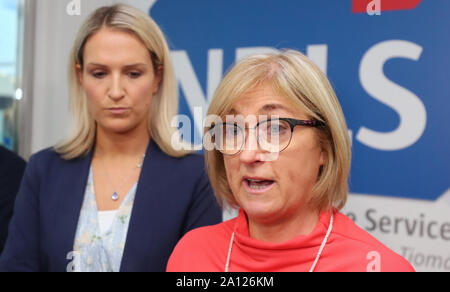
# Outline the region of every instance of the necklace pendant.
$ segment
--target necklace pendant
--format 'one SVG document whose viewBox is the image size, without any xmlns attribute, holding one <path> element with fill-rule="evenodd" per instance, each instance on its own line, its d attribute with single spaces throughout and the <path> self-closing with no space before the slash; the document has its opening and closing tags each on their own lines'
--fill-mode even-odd
<svg viewBox="0 0 450 292">
<path fill-rule="evenodd" d="M 113 201 L 117 201 L 119 198 L 119 196 L 117 192 L 115 192 L 111 195 L 113 196 L 111 197 Z"/>
</svg>

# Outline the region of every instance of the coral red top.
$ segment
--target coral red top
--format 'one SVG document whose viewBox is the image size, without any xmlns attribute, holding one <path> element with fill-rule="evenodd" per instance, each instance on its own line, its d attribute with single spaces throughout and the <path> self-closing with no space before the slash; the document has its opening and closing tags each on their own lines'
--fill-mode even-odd
<svg viewBox="0 0 450 292">
<path fill-rule="evenodd" d="M 314 261 L 329 227 L 331 212 L 325 212 L 320 215 L 319 223 L 309 235 L 300 235 L 286 242 L 278 244 L 263 242 L 250 238 L 247 220 L 245 212 L 241 210 L 237 218 L 212 226 L 203 227 L 193 230 L 184 236 L 177 245 L 169 260 L 167 268 L 167 272 L 224 272 L 232 234 L 235 231 L 235 236 L 230 257 L 229 272 L 245 271 L 250 272 L 266 272 L 309 271 Z M 403 258 L 385 246 L 365 231 L 360 228 L 350 219 L 339 212 L 335 212 L 332 232 L 316 266 L 315 271 L 330 271 L 339 272 L 350 271 L 413 272 L 414 268 Z"/>
</svg>

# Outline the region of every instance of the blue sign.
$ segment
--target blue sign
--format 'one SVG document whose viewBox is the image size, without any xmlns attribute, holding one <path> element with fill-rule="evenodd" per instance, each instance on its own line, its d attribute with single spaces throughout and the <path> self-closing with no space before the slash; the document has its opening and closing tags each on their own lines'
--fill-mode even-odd
<svg viewBox="0 0 450 292">
<path fill-rule="evenodd" d="M 274 0 L 159 0 L 151 7 L 150 14 L 162 28 L 168 38 L 180 87 L 180 113 L 188 115 L 195 123 L 197 134 L 193 141 L 200 142 L 201 117 L 205 115 L 208 104 L 218 83 L 227 69 L 238 59 L 249 54 L 285 48 L 297 49 L 308 55 L 328 76 L 342 105 L 350 131 L 353 145 L 353 155 L 350 188 L 351 192 L 357 193 L 431 200 L 435 200 L 450 188 L 450 58 L 448 54 L 450 46 L 450 0 L 423 1 L 413 9 L 386 11 L 375 13 L 357 13 L 352 10 L 352 2 L 323 0 L 308 1 Z M 379 1 L 385 0 L 372 1 L 372 10 Z"/>
</svg>

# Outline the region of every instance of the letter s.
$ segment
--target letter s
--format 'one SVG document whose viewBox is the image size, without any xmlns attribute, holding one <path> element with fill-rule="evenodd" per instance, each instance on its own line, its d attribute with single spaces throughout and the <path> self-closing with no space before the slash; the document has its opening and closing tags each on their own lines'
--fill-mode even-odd
<svg viewBox="0 0 450 292">
<path fill-rule="evenodd" d="M 398 114 L 400 118 L 400 122 L 397 129 L 391 132 L 377 132 L 364 127 L 360 128 L 355 139 L 368 146 L 376 149 L 390 151 L 404 149 L 414 144 L 422 135 L 425 129 L 427 116 L 426 110 L 420 98 L 410 91 L 387 79 L 383 72 L 384 63 L 392 58 L 407 58 L 417 61 L 420 57 L 423 50 L 420 46 L 411 42 L 398 40 L 393 40 L 380 43 L 369 49 L 363 57 L 361 62 L 359 75 L 361 83 L 366 92 L 374 98 L 386 105 L 394 109 Z"/>
</svg>

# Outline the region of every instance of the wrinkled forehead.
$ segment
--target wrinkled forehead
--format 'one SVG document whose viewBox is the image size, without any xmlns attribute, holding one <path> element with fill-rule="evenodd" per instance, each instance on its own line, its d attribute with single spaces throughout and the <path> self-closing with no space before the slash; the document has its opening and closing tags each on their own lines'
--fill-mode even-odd
<svg viewBox="0 0 450 292">
<path fill-rule="evenodd" d="M 243 94 L 234 99 L 225 111 L 222 116 L 242 116 L 245 118 L 249 116 L 265 116 L 269 117 L 273 116 L 277 116 L 285 118 L 291 118 L 306 119 L 307 115 L 299 105 L 294 101 L 283 93 L 275 92 L 273 88 L 268 84 L 264 84 L 248 90 Z"/>
</svg>

